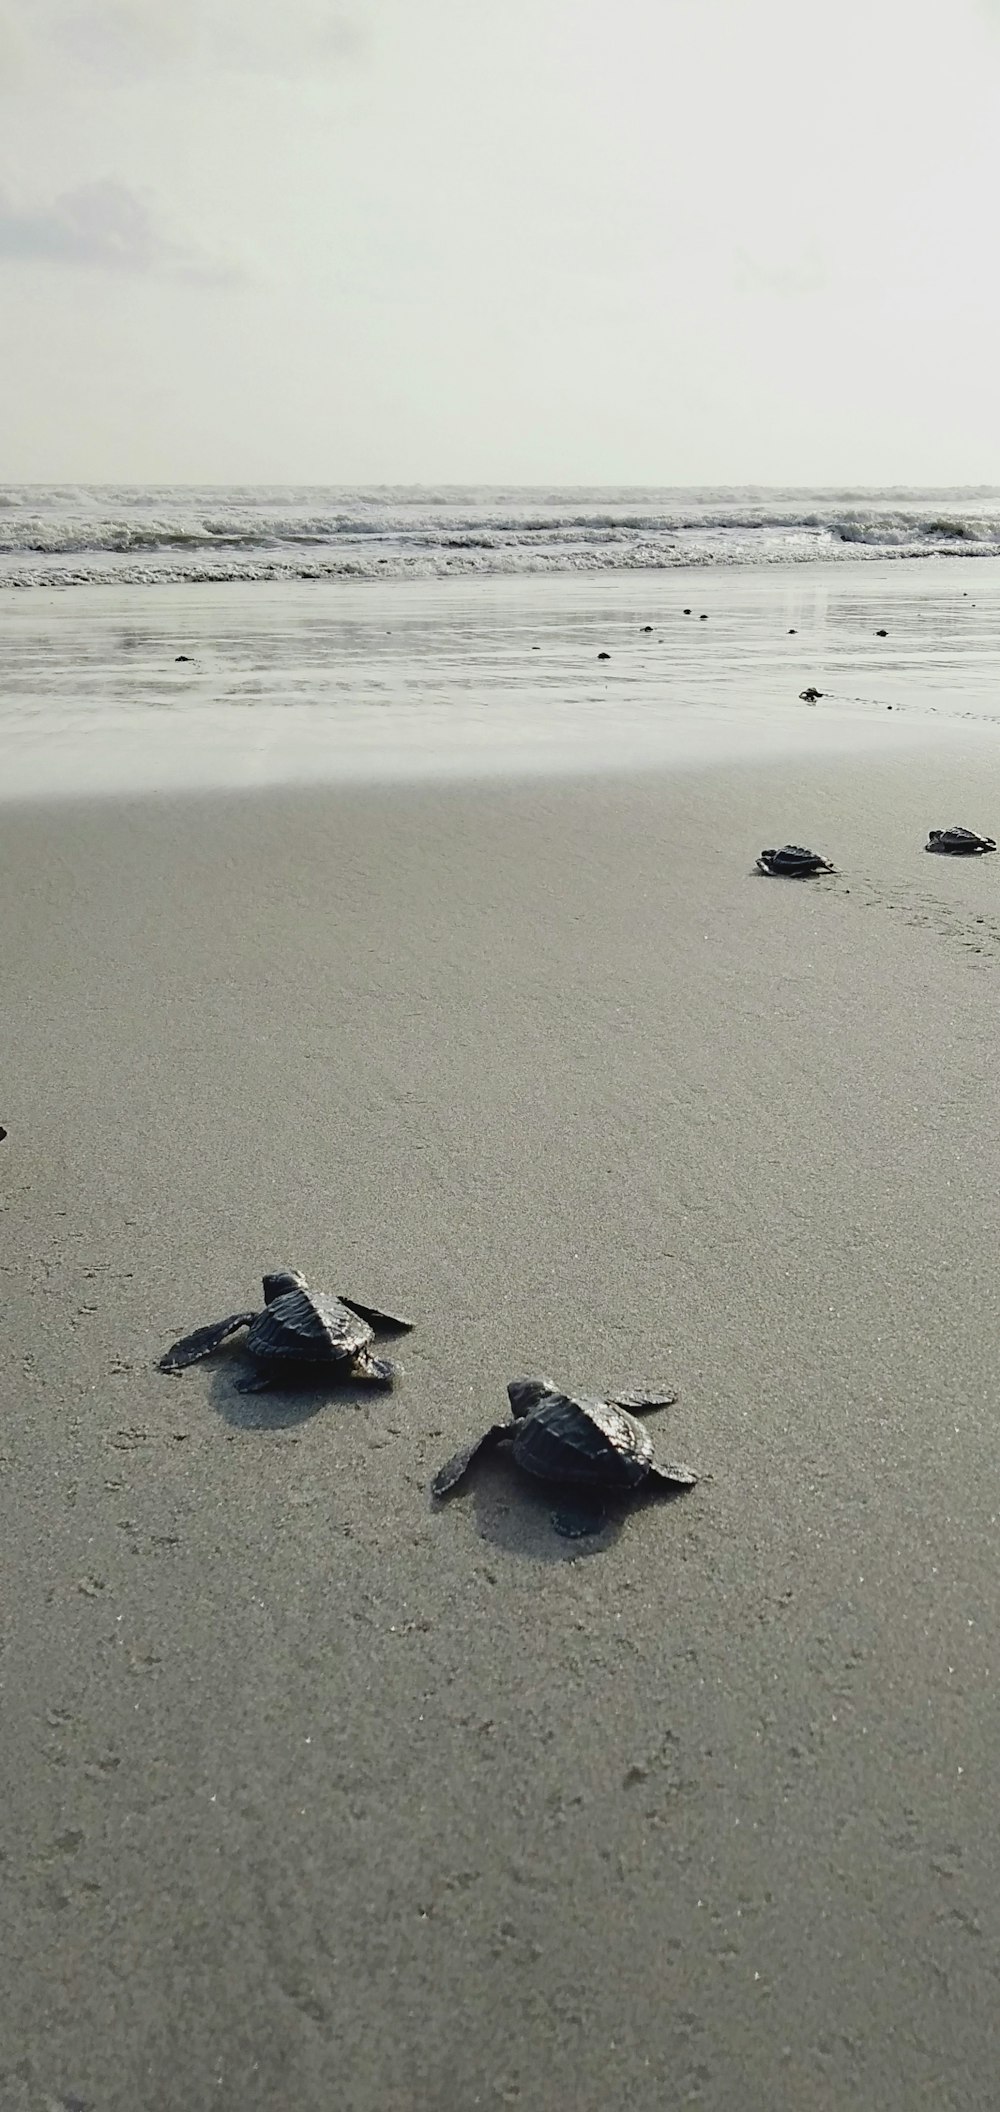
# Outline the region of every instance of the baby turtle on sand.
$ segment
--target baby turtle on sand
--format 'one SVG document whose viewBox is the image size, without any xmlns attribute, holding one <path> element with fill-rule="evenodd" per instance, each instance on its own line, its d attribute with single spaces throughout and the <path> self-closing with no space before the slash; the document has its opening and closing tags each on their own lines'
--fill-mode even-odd
<svg viewBox="0 0 1000 2112">
<path fill-rule="evenodd" d="M 799 699 L 813 705 L 825 695 L 816 687 L 811 685 L 799 693 Z"/>
<path fill-rule="evenodd" d="M 445 1497 L 460 1484 L 478 1454 L 511 1441 L 515 1464 L 542 1481 L 567 1485 L 587 1494 L 586 1507 L 553 1513 L 555 1528 L 570 1538 L 597 1531 L 605 1516 L 601 1497 L 628 1494 L 645 1482 L 675 1490 L 692 1487 L 699 1477 L 686 1466 L 661 1464 L 654 1459 L 652 1440 L 636 1414 L 670 1405 L 678 1398 L 672 1389 L 657 1393 L 629 1392 L 608 1400 L 570 1397 L 545 1377 L 512 1380 L 507 1389 L 513 1420 L 493 1425 L 485 1434 L 458 1452 L 439 1471 L 431 1484 L 434 1496 Z"/>
<path fill-rule="evenodd" d="M 925 849 L 929 852 L 960 856 L 976 855 L 997 850 L 996 841 L 980 836 L 970 830 L 957 825 L 944 830 L 931 830 Z"/>
<path fill-rule="evenodd" d="M 767 874 L 794 877 L 805 877 L 822 872 L 833 872 L 836 868 L 820 856 L 801 846 L 787 845 L 779 849 L 764 849 L 756 861 L 758 871 Z"/>
<path fill-rule="evenodd" d="M 263 1276 L 264 1310 L 240 1312 L 202 1328 L 176 1342 L 160 1360 L 160 1369 L 173 1374 L 214 1352 L 232 1333 L 248 1328 L 247 1347 L 264 1368 L 259 1375 L 239 1383 L 240 1392 L 261 1391 L 285 1378 L 294 1380 L 296 1369 L 328 1370 L 333 1377 L 363 1379 L 380 1386 L 391 1386 L 399 1368 L 370 1352 L 376 1328 L 406 1332 L 413 1323 L 345 1297 L 311 1291 L 299 1271 L 285 1270 Z"/>
</svg>

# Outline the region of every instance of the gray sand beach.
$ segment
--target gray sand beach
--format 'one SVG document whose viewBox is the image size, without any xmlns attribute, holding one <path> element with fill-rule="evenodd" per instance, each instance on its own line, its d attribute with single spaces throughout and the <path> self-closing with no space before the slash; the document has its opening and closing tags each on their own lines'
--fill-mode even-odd
<svg viewBox="0 0 1000 2112">
<path fill-rule="evenodd" d="M 926 858 L 927 826 L 997 817 L 996 751 L 968 740 L 924 754 L 491 786 L 331 790 L 11 806 L 2 815 L 3 1424 L 1 2101 L 4 2111 L 461 2112 L 476 2106 L 571 2112 L 697 2104 L 719 2112 L 906 2112 L 996 2104 L 1000 1857 L 995 1824 L 997 1049 L 1000 864 Z M 558 1539 L 544 1498 L 498 1457 L 446 1507 L 427 1496 L 434 1468 L 503 1407 L 506 1378 L 539 1369 L 582 1389 L 670 1380 L 681 1399 L 651 1428 L 704 1477 L 683 1500 L 638 1503 L 591 1543 Z M 255 1298 L 262 1269 L 282 1265 L 415 1314 L 392 1396 L 240 1396 L 240 1346 L 172 1381 L 154 1363 L 173 1336 Z M 839 875 L 807 886 L 753 875 L 756 851 L 792 836 L 835 858 Z"/>
</svg>

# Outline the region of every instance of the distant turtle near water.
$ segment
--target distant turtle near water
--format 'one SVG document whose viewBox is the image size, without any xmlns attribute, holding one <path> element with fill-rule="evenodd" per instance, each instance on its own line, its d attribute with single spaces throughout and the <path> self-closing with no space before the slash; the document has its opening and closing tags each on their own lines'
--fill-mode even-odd
<svg viewBox="0 0 1000 2112">
<path fill-rule="evenodd" d="M 637 1414 L 674 1404 L 675 1391 L 623 1393 L 611 1400 L 577 1398 L 561 1391 L 552 1380 L 543 1377 L 512 1380 L 507 1387 L 512 1420 L 495 1425 L 452 1457 L 433 1478 L 432 1493 L 441 1499 L 457 1488 L 480 1453 L 510 1442 L 515 1463 L 524 1471 L 547 1483 L 567 1486 L 584 1496 L 584 1506 L 553 1512 L 553 1523 L 565 1537 L 580 1537 L 599 1529 L 605 1516 L 602 1497 L 626 1497 L 645 1483 L 675 1491 L 691 1488 L 699 1477 L 687 1466 L 662 1464 L 654 1459 L 652 1440 Z"/>
<path fill-rule="evenodd" d="M 759 871 L 769 875 L 801 878 L 824 872 L 835 872 L 834 866 L 817 854 L 801 846 L 787 845 L 778 849 L 764 849 L 755 862 Z"/>
<path fill-rule="evenodd" d="M 931 829 L 925 849 L 929 852 L 957 856 L 972 856 L 995 851 L 997 847 L 995 840 L 981 836 L 966 828 L 956 825 L 945 830 Z"/>
<path fill-rule="evenodd" d="M 160 1360 L 160 1369 L 172 1374 L 213 1353 L 227 1338 L 242 1328 L 248 1328 L 247 1347 L 262 1368 L 259 1375 L 239 1383 L 237 1391 L 253 1393 L 308 1373 L 314 1376 L 328 1370 L 331 1377 L 362 1379 L 379 1386 L 391 1387 L 399 1367 L 370 1353 L 376 1329 L 398 1332 L 408 1331 L 413 1323 L 345 1297 L 311 1291 L 299 1271 L 283 1270 L 263 1276 L 264 1310 L 240 1312 L 204 1327 L 176 1342 Z"/>
</svg>

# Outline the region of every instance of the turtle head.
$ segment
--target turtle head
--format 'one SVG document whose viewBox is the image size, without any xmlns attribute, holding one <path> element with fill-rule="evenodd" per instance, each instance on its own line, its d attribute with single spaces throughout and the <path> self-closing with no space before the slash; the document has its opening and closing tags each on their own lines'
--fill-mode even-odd
<svg viewBox="0 0 1000 2112">
<path fill-rule="evenodd" d="M 284 1270 L 263 1275 L 263 1292 L 265 1304 L 270 1305 L 279 1297 L 297 1289 L 304 1288 L 305 1280 L 299 1271 Z"/>
<path fill-rule="evenodd" d="M 507 1391 L 513 1416 L 519 1418 L 529 1415 L 546 1395 L 559 1391 L 553 1381 L 543 1377 L 514 1379 L 508 1383 Z"/>
</svg>

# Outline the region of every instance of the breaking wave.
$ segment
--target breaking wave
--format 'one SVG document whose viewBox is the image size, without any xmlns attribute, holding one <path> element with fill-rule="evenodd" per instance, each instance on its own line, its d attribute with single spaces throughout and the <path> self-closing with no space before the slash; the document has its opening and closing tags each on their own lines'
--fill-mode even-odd
<svg viewBox="0 0 1000 2112">
<path fill-rule="evenodd" d="M 345 580 L 547 573 L 919 558 L 935 555 L 1000 556 L 1000 491 L 793 492 L 738 489 L 687 491 L 396 489 L 348 490 L 0 487 L 0 587 L 298 579 Z"/>
</svg>

